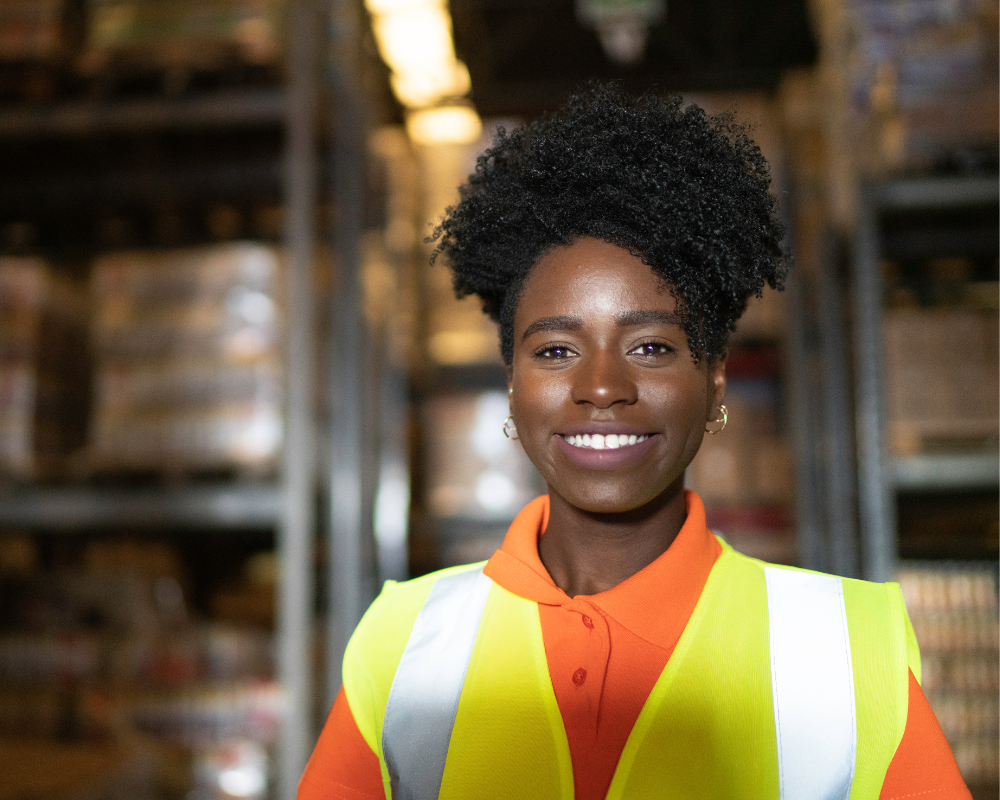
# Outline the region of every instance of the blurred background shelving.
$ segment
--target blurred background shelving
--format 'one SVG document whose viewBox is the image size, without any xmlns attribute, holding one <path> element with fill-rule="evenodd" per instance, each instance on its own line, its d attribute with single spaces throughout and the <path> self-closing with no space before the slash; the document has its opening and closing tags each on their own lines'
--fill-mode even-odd
<svg viewBox="0 0 1000 800">
<path fill-rule="evenodd" d="M 413 0 L 443 36 L 391 42 L 393 3 L 369 0 L 0 0 L 0 798 L 289 798 L 338 684 L 342 647 L 381 582 L 490 556 L 520 506 L 546 489 L 518 445 L 501 434 L 508 401 L 495 330 L 473 299 L 455 301 L 446 269 L 427 266 L 429 233 L 496 130 L 551 110 L 590 77 L 620 80 L 628 90 L 673 89 L 714 113 L 735 110 L 770 161 L 795 261 L 787 291 L 754 298 L 730 341 L 727 431 L 707 438 L 686 479 L 705 499 L 710 525 L 743 552 L 781 563 L 901 583 L 924 656 L 923 684 L 977 800 L 997 797 L 998 322 L 997 5 L 987 0 L 712 0 L 671 0 L 663 14 L 641 15 L 616 32 L 600 25 L 595 1 Z"/>
<path fill-rule="evenodd" d="M 327 302 L 335 251 L 331 210 L 344 174 L 333 180 L 332 143 L 359 121 L 342 112 L 335 132 L 328 109 L 348 96 L 329 79 L 340 73 L 320 53 L 351 16 L 310 2 L 70 2 L 8 2 L 0 7 L 0 523 L 4 608 L 0 650 L 3 720 L 0 762 L 5 797 L 292 797 L 315 731 L 313 696 L 317 511 L 323 497 L 313 442 L 331 414 L 313 326 L 331 325 Z M 349 142 L 341 143 L 338 157 L 361 164 Z M 353 280 L 352 264 L 341 259 L 340 286 Z"/>
</svg>

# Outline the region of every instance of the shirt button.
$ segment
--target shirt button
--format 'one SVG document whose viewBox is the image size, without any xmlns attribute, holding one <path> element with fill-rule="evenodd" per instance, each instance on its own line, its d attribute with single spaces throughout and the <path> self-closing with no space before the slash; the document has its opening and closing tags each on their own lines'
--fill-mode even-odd
<svg viewBox="0 0 1000 800">
<path fill-rule="evenodd" d="M 583 668 L 579 668 L 574 672 L 572 677 L 573 683 L 577 686 L 582 686 L 586 679 L 587 675 L 587 671 Z"/>
<path fill-rule="evenodd" d="M 593 621 L 591 617 L 587 615 L 582 615 L 582 621 L 585 627 L 589 629 L 593 629 L 594 625 Z"/>
</svg>

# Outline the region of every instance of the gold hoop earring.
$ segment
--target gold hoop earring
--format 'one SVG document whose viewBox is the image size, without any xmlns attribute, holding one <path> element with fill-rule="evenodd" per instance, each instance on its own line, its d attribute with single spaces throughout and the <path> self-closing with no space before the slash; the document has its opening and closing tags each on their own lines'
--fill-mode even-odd
<svg viewBox="0 0 1000 800">
<path fill-rule="evenodd" d="M 707 427 L 705 429 L 707 433 L 715 435 L 722 432 L 726 426 L 728 421 L 728 413 L 725 405 L 720 405 L 719 410 L 721 414 L 721 418 L 716 419 L 712 421 L 713 424 L 721 422 L 721 426 L 717 429 L 711 429 Z"/>
<path fill-rule="evenodd" d="M 517 440 L 519 437 L 517 431 L 516 424 L 514 423 L 512 415 L 508 415 L 503 424 L 503 432 L 506 438 L 513 440 Z"/>
</svg>

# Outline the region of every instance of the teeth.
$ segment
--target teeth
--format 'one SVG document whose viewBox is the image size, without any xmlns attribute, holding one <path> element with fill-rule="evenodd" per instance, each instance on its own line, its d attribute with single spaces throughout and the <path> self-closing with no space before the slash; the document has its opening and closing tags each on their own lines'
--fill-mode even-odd
<svg viewBox="0 0 1000 800">
<path fill-rule="evenodd" d="M 648 439 L 649 435 L 603 434 L 584 434 L 579 435 L 566 436 L 565 438 L 568 443 L 576 447 L 596 449 L 614 449 L 634 445 Z"/>
</svg>

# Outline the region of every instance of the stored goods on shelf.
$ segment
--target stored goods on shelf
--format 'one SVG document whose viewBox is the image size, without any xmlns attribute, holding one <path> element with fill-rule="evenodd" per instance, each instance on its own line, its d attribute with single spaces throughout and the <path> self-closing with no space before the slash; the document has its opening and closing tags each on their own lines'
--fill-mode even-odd
<svg viewBox="0 0 1000 800">
<path fill-rule="evenodd" d="M 69 279 L 55 275 L 42 259 L 0 257 L 0 477 L 34 478 L 60 474 L 70 467 L 69 459 L 85 442 L 84 414 L 87 402 L 88 366 L 86 355 L 86 293 Z"/>
<path fill-rule="evenodd" d="M 213 469 L 230 467 L 271 468 L 282 441 L 283 370 L 280 355 L 279 258 L 275 249 L 248 242 L 172 251 L 119 253 L 100 257 L 93 266 L 92 289 L 95 312 L 92 339 L 96 359 L 90 457 L 97 470 Z"/>
<path fill-rule="evenodd" d="M 0 741 L 0 781 L 6 798 L 126 798 L 141 800 L 162 796 L 157 790 L 157 770 L 150 752 L 146 748 L 117 741 L 99 742 L 60 742 L 48 740 L 36 740 L 25 737 L 12 737 Z"/>
<path fill-rule="evenodd" d="M 62 54 L 66 32 L 64 28 L 64 0 L 3 0 L 0 4 L 0 62 L 39 62 L 53 60 Z"/>
<path fill-rule="evenodd" d="M 997 312 L 950 309 L 894 309 L 887 312 L 884 325 L 886 352 L 886 379 L 890 445 L 897 455 L 911 455 L 926 449 L 940 449 L 948 445 L 994 447 L 1000 427 L 1000 373 L 998 369 Z"/>
<path fill-rule="evenodd" d="M 29 753 L 21 766 L 5 760 L 11 743 L 32 737 L 40 751 L 80 766 L 80 785 L 86 785 L 84 764 L 124 742 L 142 742 L 148 769 L 146 788 L 113 795 L 131 798 L 187 796 L 193 790 L 201 797 L 227 797 L 238 784 L 246 790 L 241 796 L 262 797 L 267 784 L 268 750 L 277 733 L 283 708 L 283 694 L 273 681 L 274 636 L 258 627 L 191 621 L 179 584 L 188 582 L 179 550 L 165 543 L 134 538 L 96 539 L 86 545 L 79 565 L 40 571 L 27 539 L 13 535 L 0 538 L 0 594 L 6 601 L 0 623 L 0 738 L 0 782 L 6 788 L 19 780 L 39 798 L 49 781 L 44 766 Z M 104 762 L 97 758 L 93 775 L 106 774 Z M 243 771 L 241 784 L 223 768 Z"/>
<path fill-rule="evenodd" d="M 479 394 L 440 394 L 427 401 L 426 414 L 427 440 L 433 443 L 428 464 L 429 505 L 434 514 L 441 517 L 463 517 L 509 521 L 520 508 L 538 493 L 537 474 L 518 443 L 505 437 L 502 425 L 509 411 L 506 392 L 490 391 Z"/>
<path fill-rule="evenodd" d="M 215 69 L 234 63 L 273 64 L 280 58 L 284 4 L 281 0 L 87 0 L 87 17 L 86 46 L 82 64 L 85 71 L 94 72 L 109 67 L 148 69 L 172 68 Z"/>
<path fill-rule="evenodd" d="M 898 578 L 921 651 L 922 661 L 922 687 L 951 745 L 964 777 L 969 783 L 995 780 L 1000 750 L 996 732 L 1000 724 L 1000 706 L 997 698 L 1000 649 L 1000 620 L 997 608 L 997 589 L 994 571 L 988 567 L 946 565 L 907 567 L 899 571 Z"/>
<path fill-rule="evenodd" d="M 145 690 L 117 695 L 113 700 L 122 716 L 133 726 L 144 733 L 192 747 L 220 744 L 239 738 L 264 743 L 273 742 L 280 724 L 284 700 L 280 686 L 272 682 L 257 682 L 240 686 L 202 687 L 156 692 Z"/>
<path fill-rule="evenodd" d="M 878 173 L 888 168 L 927 168 L 949 153 L 985 146 L 994 148 L 997 136 L 997 4 L 975 0 L 901 0 L 887 3 L 874 0 L 852 0 L 848 2 L 826 2 L 820 5 L 831 9 L 817 15 L 832 47 L 826 49 L 828 61 L 845 79 L 845 97 L 850 99 L 859 129 L 869 134 L 869 147 L 857 148 L 857 154 L 869 158 L 864 170 Z"/>
</svg>

